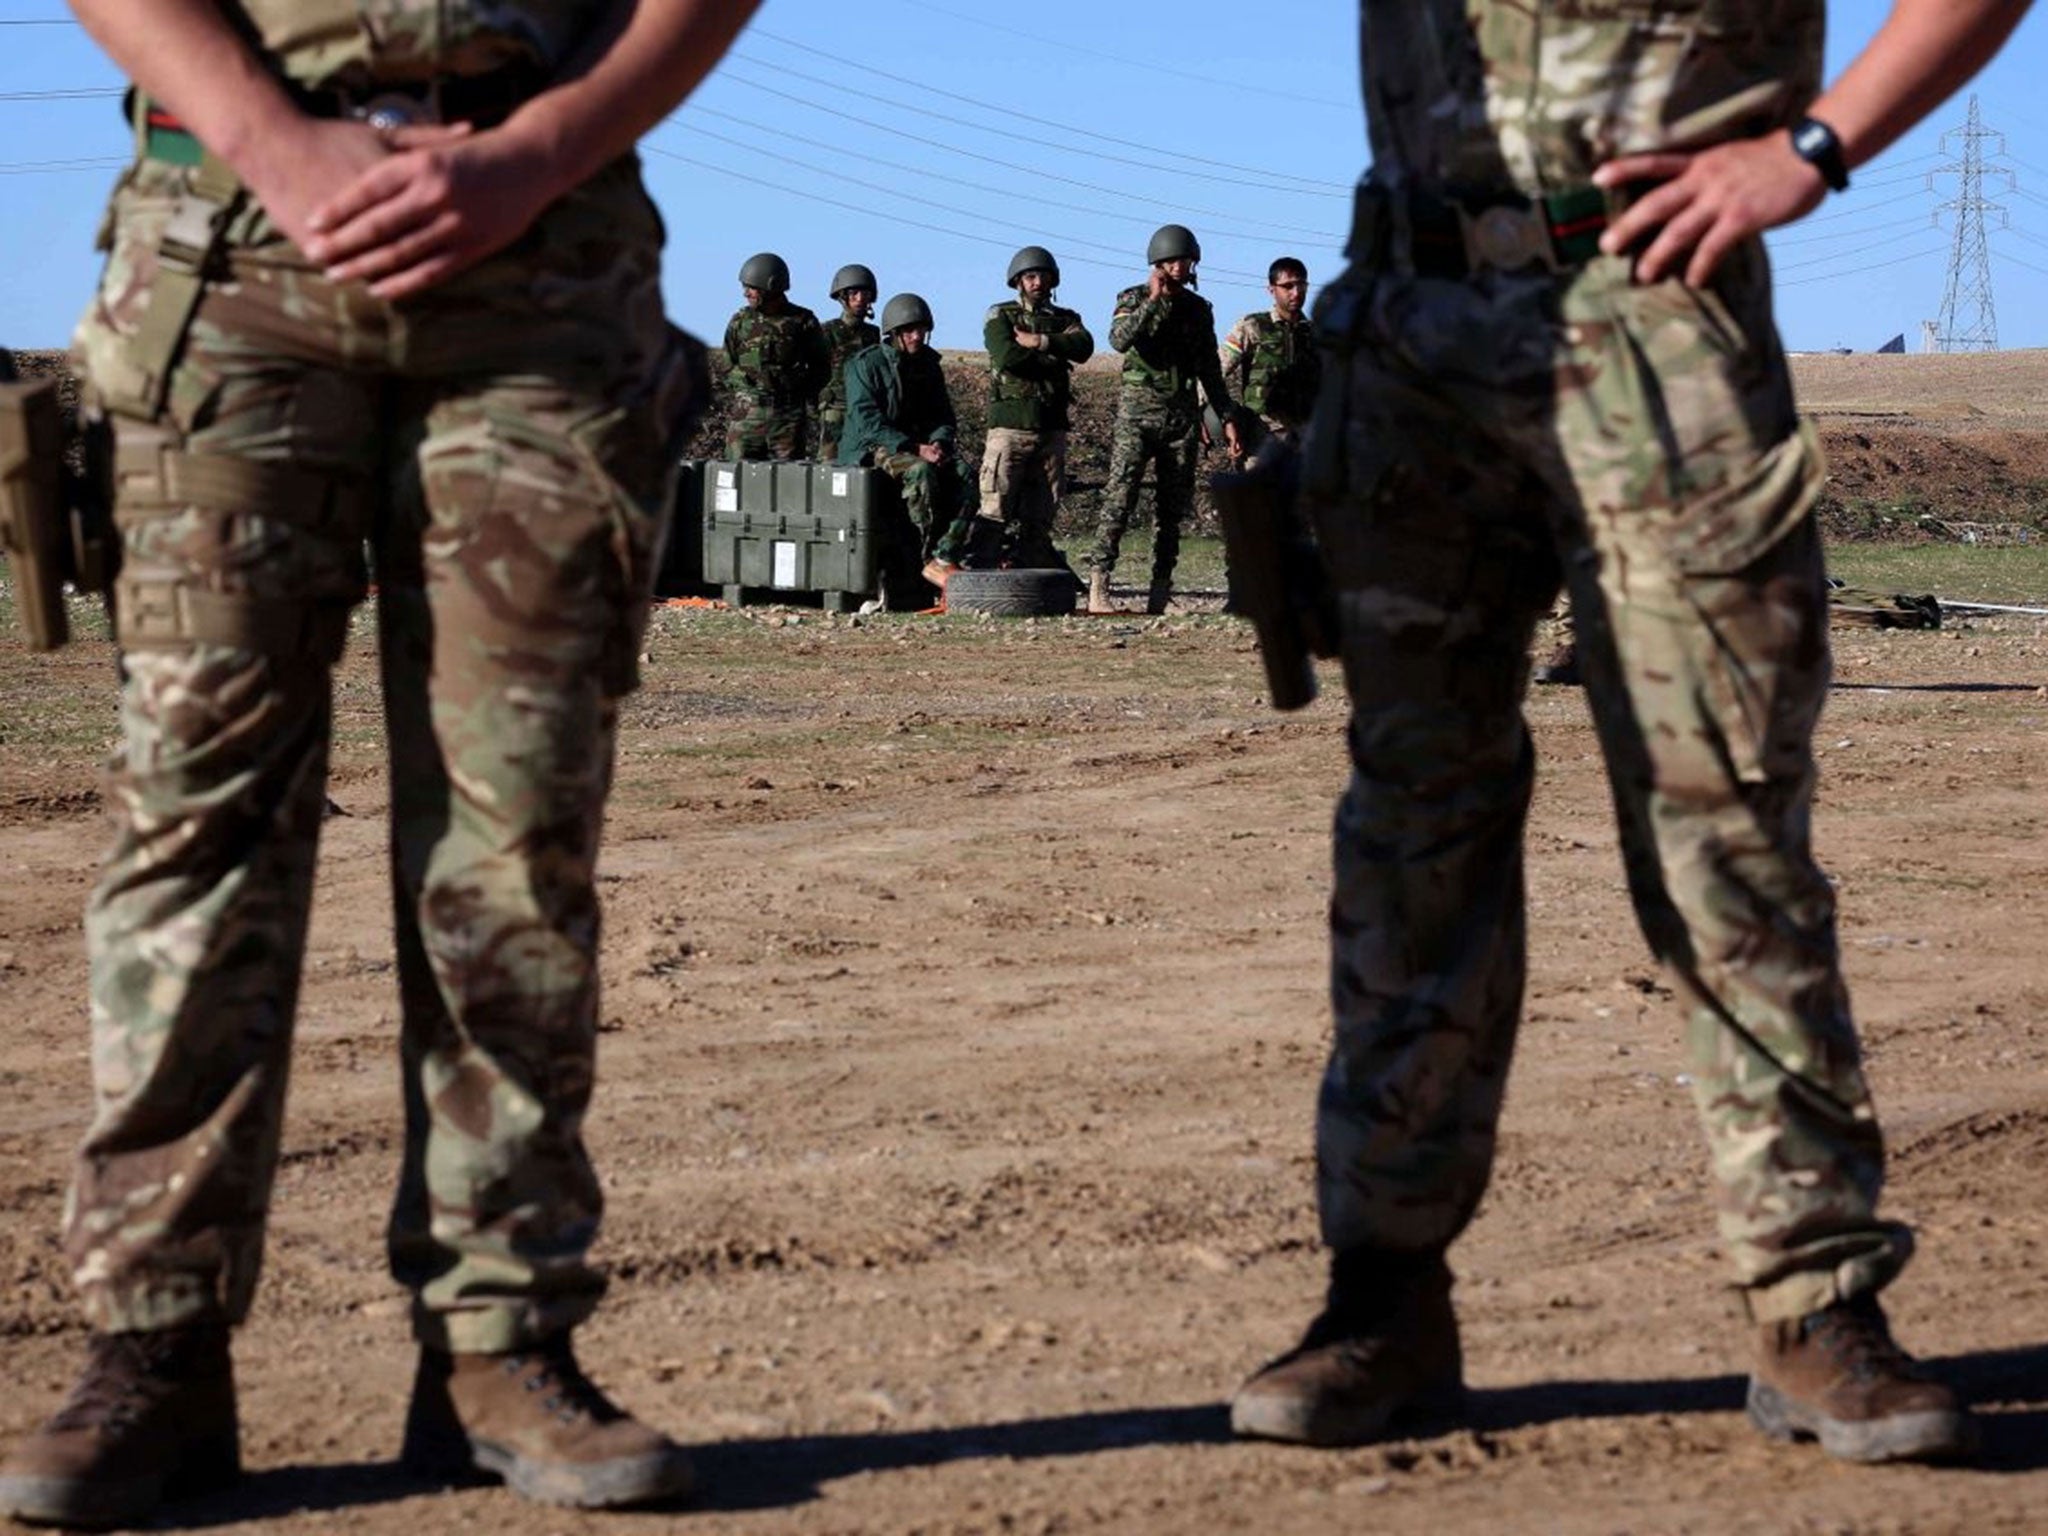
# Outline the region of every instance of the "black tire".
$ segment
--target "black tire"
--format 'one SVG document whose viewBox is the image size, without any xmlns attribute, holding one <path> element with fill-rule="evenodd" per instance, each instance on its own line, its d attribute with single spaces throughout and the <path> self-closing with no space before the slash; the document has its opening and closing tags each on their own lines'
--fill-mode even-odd
<svg viewBox="0 0 2048 1536">
<path fill-rule="evenodd" d="M 1079 585 L 1072 572 L 1062 568 L 957 570 L 948 577 L 945 589 L 946 611 L 1023 617 L 1068 615 L 1074 612 Z"/>
</svg>

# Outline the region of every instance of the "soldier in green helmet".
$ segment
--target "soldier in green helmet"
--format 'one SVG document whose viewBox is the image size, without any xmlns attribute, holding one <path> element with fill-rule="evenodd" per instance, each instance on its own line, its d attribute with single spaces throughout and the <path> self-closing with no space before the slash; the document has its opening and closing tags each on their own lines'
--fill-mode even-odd
<svg viewBox="0 0 2048 1536">
<path fill-rule="evenodd" d="M 85 1367 L 63 1406 L 0 1463 L 0 1513 L 25 1522 L 95 1528 L 149 1524 L 162 1502 L 226 1485 L 241 1469 L 231 1337 L 255 1298 L 278 1150 L 333 723 L 333 675 L 374 565 L 389 781 L 403 1143 L 386 1249 L 419 1345 L 402 1455 L 416 1475 L 445 1482 L 488 1474 L 541 1502 L 597 1507 L 672 1499 L 691 1487 L 682 1449 L 608 1401 L 570 1347 L 607 1283 L 590 1257 L 604 1198 L 585 1140 L 598 1038 L 598 847 L 622 698 L 631 690 L 678 456 L 703 395 L 704 353 L 662 315 L 660 219 L 643 186 L 633 146 L 709 73 L 754 7 L 752 0 L 376 0 L 74 0 L 79 19 L 131 79 L 136 158 L 117 183 L 104 227 L 105 274 L 75 336 L 85 416 L 112 439 L 121 736 L 104 794 L 114 835 L 86 909 L 95 1103 L 67 1202 L 63 1244 L 88 1328 Z M 308 1335 L 348 1375 L 342 1333 Z"/>
<path fill-rule="evenodd" d="M 1021 568 L 1065 564 L 1052 540 L 1052 530 L 1065 487 L 1073 369 L 1094 354 L 1094 340 L 1079 313 L 1054 302 L 1061 274 L 1054 256 L 1043 246 L 1025 246 L 1012 257 L 1005 280 L 1017 296 L 989 308 L 983 329 L 991 380 L 975 539 L 970 541 L 969 565 L 987 559 Z"/>
<path fill-rule="evenodd" d="M 1313 327 L 1304 313 L 1309 286 L 1306 265 L 1294 256 L 1281 256 L 1269 266 L 1268 290 L 1273 302 L 1268 310 L 1250 312 L 1239 319 L 1222 341 L 1218 358 L 1225 378 L 1245 409 L 1257 417 L 1265 431 L 1294 443 L 1313 410 L 1320 374 L 1320 358 Z"/>
<path fill-rule="evenodd" d="M 1169 223 L 1155 232 L 1148 245 L 1149 279 L 1118 294 L 1110 332 L 1110 344 L 1124 356 L 1111 462 L 1090 568 L 1088 605 L 1091 612 L 1110 612 L 1109 587 L 1125 530 L 1136 507 L 1145 471 L 1152 469 L 1155 488 L 1155 534 L 1147 613 L 1164 613 L 1169 602 L 1182 525 L 1193 506 L 1195 473 L 1202 444 L 1201 394 L 1224 425 L 1227 444 L 1235 452 L 1239 446 L 1239 412 L 1221 372 L 1213 309 L 1194 289 L 1200 245 L 1187 227 Z"/>
<path fill-rule="evenodd" d="M 835 460 L 846 417 L 845 365 L 856 353 L 881 341 L 881 331 L 869 318 L 878 299 L 878 284 L 872 269 L 858 263 L 842 266 L 832 279 L 829 296 L 841 305 L 841 313 L 822 325 L 831 375 L 817 402 L 818 430 L 817 460 L 824 463 Z"/>
<path fill-rule="evenodd" d="M 1830 687 L 1825 587 L 1815 509 L 1825 470 L 1776 333 L 1764 231 L 1802 217 L 1987 61 L 2020 18 L 2026 0 L 1894 0 L 1886 21 L 1834 85 L 1823 91 L 1824 0 L 1530 6 L 1525 0 L 1361 0 L 1359 43 L 1373 166 L 1355 198 L 1347 268 L 1316 309 L 1327 379 L 1300 453 L 1300 511 L 1314 526 L 1350 700 L 1351 776 L 1335 815 L 1329 975 L 1336 1030 L 1315 1110 L 1315 1182 L 1328 1265 L 1324 1306 L 1297 1345 L 1246 1381 L 1231 1404 L 1238 1433 L 1317 1445 L 1353 1445 L 1461 1414 L 1464 1360 L 1448 1253 L 1481 1204 L 1496 1155 L 1527 976 L 1524 829 L 1538 770 L 1523 709 L 1531 632 L 1562 586 L 1570 593 L 1585 688 L 1614 794 L 1623 864 L 1639 923 L 1681 1003 L 1694 1107 L 1708 1144 L 1720 1236 L 1749 1325 L 1748 1415 L 1761 1432 L 1858 1463 L 1962 1457 L 1974 1443 L 1968 1409 L 1897 1346 L 1879 1298 L 1913 1255 L 1912 1231 L 1880 1210 L 1886 1159 L 1842 970 L 1834 890 L 1813 857 L 1814 731 Z M 1612 1324 L 1630 1356 L 1662 1349 L 1621 1283 Z"/>
<path fill-rule="evenodd" d="M 927 302 L 914 292 L 892 296 L 881 313 L 882 342 L 857 354 L 847 366 L 848 417 L 837 462 L 876 466 L 901 484 L 906 508 L 918 529 L 925 577 L 940 587 L 959 563 L 967 542 L 967 503 L 955 446 L 956 416 L 937 352 L 929 344 L 935 321 Z"/>
<path fill-rule="evenodd" d="M 730 319 L 723 342 L 729 366 L 726 458 L 733 460 L 801 460 L 810 442 L 810 418 L 814 402 L 831 378 L 831 364 L 823 332 L 813 312 L 789 300 L 790 272 L 784 259 L 771 251 L 750 256 L 738 272 L 746 303 Z"/>
</svg>

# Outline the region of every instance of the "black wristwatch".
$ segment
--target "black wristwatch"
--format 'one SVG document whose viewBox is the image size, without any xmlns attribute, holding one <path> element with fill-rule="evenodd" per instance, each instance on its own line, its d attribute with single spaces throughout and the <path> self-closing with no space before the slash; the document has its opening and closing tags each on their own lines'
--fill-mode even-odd
<svg viewBox="0 0 2048 1536">
<path fill-rule="evenodd" d="M 1828 125 L 1810 116 L 1800 118 L 1790 129 L 1791 146 L 1796 154 L 1817 169 L 1830 189 L 1838 193 L 1849 186 L 1849 176 L 1840 139 Z"/>
</svg>

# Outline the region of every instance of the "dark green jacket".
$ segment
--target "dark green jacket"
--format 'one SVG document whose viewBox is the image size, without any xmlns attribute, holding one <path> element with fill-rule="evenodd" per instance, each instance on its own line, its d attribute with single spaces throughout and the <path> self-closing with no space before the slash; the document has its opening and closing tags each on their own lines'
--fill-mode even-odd
<svg viewBox="0 0 2048 1536">
<path fill-rule="evenodd" d="M 937 352 L 927 346 L 914 355 L 906 355 L 893 343 L 885 342 L 857 353 L 846 366 L 847 418 L 839 442 L 838 463 L 860 464 L 876 453 L 910 453 L 923 443 L 951 446 L 957 422 Z"/>
<path fill-rule="evenodd" d="M 1078 312 L 1046 303 L 1032 309 L 1018 299 L 996 304 L 988 312 L 983 333 L 992 375 L 988 414 L 988 426 L 1031 431 L 1064 430 L 1070 426 L 1072 368 L 1092 356 L 1095 342 Z M 1026 348 L 1016 341 L 1017 330 L 1050 337 L 1049 345 L 1042 349 Z"/>
</svg>

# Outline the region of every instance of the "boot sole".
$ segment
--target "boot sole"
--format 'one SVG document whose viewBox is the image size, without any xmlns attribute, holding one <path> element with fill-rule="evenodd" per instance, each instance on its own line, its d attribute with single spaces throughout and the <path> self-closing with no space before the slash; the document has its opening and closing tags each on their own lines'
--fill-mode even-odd
<svg viewBox="0 0 2048 1536">
<path fill-rule="evenodd" d="M 165 1475 L 122 1481 L 0 1474 L 0 1514 L 23 1524 L 57 1526 L 86 1530 L 114 1529 L 147 1523 L 165 1502 L 201 1496 L 231 1487 L 241 1478 L 238 1448 L 187 1447 L 175 1470 Z"/>
<path fill-rule="evenodd" d="M 1770 1439 L 1782 1442 L 1813 1440 L 1830 1456 L 1855 1463 L 1874 1464 L 1902 1461 L 1944 1461 L 1968 1456 L 1977 1446 L 1976 1424 L 1966 1410 L 1956 1408 L 1895 1415 L 1884 1419 L 1860 1422 L 1837 1420 L 1802 1409 L 1777 1389 L 1752 1377 L 1748 1390 L 1747 1413 L 1753 1425 Z"/>
<path fill-rule="evenodd" d="M 620 1508 L 679 1501 L 694 1493 L 696 1485 L 691 1465 L 679 1449 L 600 1463 L 570 1464 L 536 1462 L 494 1442 L 466 1438 L 460 1448 L 445 1446 L 428 1451 L 409 1444 L 401 1455 L 402 1464 L 414 1474 L 437 1481 L 474 1482 L 495 1478 L 529 1501 L 552 1506 L 589 1509 Z"/>
<path fill-rule="evenodd" d="M 1400 1434 L 1427 1434 L 1454 1426 L 1464 1417 L 1465 1397 L 1462 1383 L 1434 1387 L 1402 1400 L 1351 1406 L 1322 1404 L 1276 1394 L 1241 1391 L 1231 1402 L 1230 1427 L 1238 1437 L 1326 1448 L 1342 1448 L 1368 1444 Z"/>
</svg>

